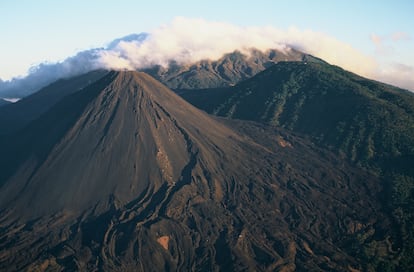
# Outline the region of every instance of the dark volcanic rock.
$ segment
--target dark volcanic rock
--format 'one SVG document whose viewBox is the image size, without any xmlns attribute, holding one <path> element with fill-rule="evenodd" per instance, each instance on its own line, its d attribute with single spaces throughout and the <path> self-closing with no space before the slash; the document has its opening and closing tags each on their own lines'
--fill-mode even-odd
<svg viewBox="0 0 414 272">
<path fill-rule="evenodd" d="M 14 142 L 1 143 L 0 206 L 0 269 L 10 271 L 33 270 L 129 271 L 246 270 L 344 270 L 361 267 L 356 248 L 349 247 L 358 234 L 365 235 L 387 227 L 390 222 L 383 215 L 377 194 L 381 188 L 375 176 L 351 167 L 344 162 L 285 131 L 270 131 L 265 127 L 248 123 L 231 123 L 232 127 L 191 106 L 163 85 L 144 73 L 130 72 L 112 72 L 81 91 L 68 96 L 14 137 Z"/>
<path fill-rule="evenodd" d="M 241 81 L 249 78 L 264 70 L 274 64 L 280 61 L 301 61 L 309 57 L 302 52 L 292 49 L 284 51 L 270 50 L 263 52 L 256 50 L 251 50 L 250 55 L 248 56 L 238 51 L 227 54 L 217 60 L 204 60 L 188 65 L 181 65 L 171 62 L 168 68 L 157 66 L 143 71 L 150 74 L 155 78 L 162 82 L 170 88 L 175 89 L 194 89 L 211 88 L 227 86 L 231 86 Z"/>
<path fill-rule="evenodd" d="M 32 121 L 38 118 L 64 97 L 75 92 L 76 92 L 103 77 L 108 71 L 97 70 L 78 76 L 66 79 L 61 79 L 20 100 L 17 102 L 0 108 L 0 127 L 2 128 L 0 131 L 0 136 L 14 132 L 22 128 Z"/>
<path fill-rule="evenodd" d="M 371 270 L 410 271 L 414 269 L 414 258 L 412 253 L 414 246 L 414 212 L 413 208 L 414 202 L 414 93 L 364 78 L 310 57 L 306 62 L 281 62 L 258 74 L 254 77 L 229 88 L 198 90 L 184 90 L 179 93 L 188 101 L 209 113 L 235 119 L 258 121 L 268 126 L 281 127 L 310 139 L 318 145 L 331 150 L 340 156 L 348 159 L 354 164 L 368 169 L 381 178 L 381 185 L 385 188 L 380 198 L 394 224 L 375 235 L 359 236 L 358 243 L 363 244 L 364 250 L 359 251 L 363 259 L 372 265 Z M 395 248 L 395 253 L 383 252 L 378 248 Z"/>
<path fill-rule="evenodd" d="M 55 211 L 61 208 L 78 208 L 82 210 L 97 201 L 112 194 L 123 204 L 130 201 L 133 196 L 140 195 L 145 190 L 154 191 L 166 181 L 172 183 L 178 180 L 183 169 L 191 160 L 194 147 L 193 142 L 198 142 L 197 151 L 201 157 L 206 151 L 206 156 L 215 149 L 213 143 L 218 142 L 223 144 L 222 153 L 239 152 L 231 144 L 236 135 L 229 129 L 213 120 L 205 114 L 188 105 L 179 97 L 145 74 L 132 73 L 113 73 L 90 87 L 59 103 L 46 115 L 35 122 L 25 130 L 19 143 L 22 147 L 26 142 L 34 146 L 32 150 L 22 150 L 26 153 L 22 158 L 32 158 L 31 167 L 23 167 L 25 173 L 14 175 L 10 184 L 16 188 L 21 181 L 31 180 L 30 184 L 25 184 L 25 192 L 29 192 L 31 215 L 37 215 L 37 205 L 43 206 L 38 210 L 51 209 Z M 48 198 L 44 198 L 44 192 L 38 190 L 39 184 L 48 188 Z M 2 197 L 2 202 L 6 202 L 14 197 L 10 192 L 7 197 Z M 20 192 L 19 200 L 23 198 Z"/>
</svg>

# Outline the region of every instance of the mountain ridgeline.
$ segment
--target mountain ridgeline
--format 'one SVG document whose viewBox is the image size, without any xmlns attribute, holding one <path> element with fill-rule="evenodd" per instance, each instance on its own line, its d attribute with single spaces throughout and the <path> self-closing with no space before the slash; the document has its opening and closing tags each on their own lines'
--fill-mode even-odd
<svg viewBox="0 0 414 272">
<path fill-rule="evenodd" d="M 11 133 L 23 128 L 31 122 L 39 117 L 64 97 L 70 94 L 78 91 L 96 81 L 105 75 L 108 71 L 98 70 L 68 79 L 62 79 L 52 83 L 17 103 L 9 103 L 1 107 L 1 99 L 0 102 L 0 136 Z"/>
<path fill-rule="evenodd" d="M 179 92 L 185 99 L 194 105 L 212 114 L 236 119 L 257 121 L 270 126 L 281 127 L 310 139 L 315 143 L 330 150 L 360 167 L 367 169 L 380 178 L 385 189 L 382 194 L 388 210 L 395 220 L 397 232 L 396 240 L 404 241 L 401 250 L 403 271 L 410 270 L 414 261 L 411 253 L 414 248 L 414 214 L 411 208 L 414 203 L 414 110 L 414 94 L 408 91 L 367 79 L 321 61 L 311 60 L 307 62 L 281 62 L 260 73 L 254 77 L 233 87 Z M 376 253 L 370 248 L 365 251 L 367 260 L 374 260 Z M 386 263 L 386 267 L 395 269 L 395 263 Z"/>
<path fill-rule="evenodd" d="M 210 88 L 231 86 L 241 81 L 251 77 L 280 61 L 302 61 L 309 57 L 309 56 L 299 51 L 292 49 L 286 49 L 286 51 L 272 50 L 268 50 L 264 52 L 253 49 L 247 55 L 239 51 L 235 51 L 224 56 L 217 60 L 202 60 L 193 64 L 187 65 L 180 65 L 176 63 L 170 63 L 169 67 L 155 66 L 153 68 L 142 70 L 162 82 L 171 89 L 193 89 Z"/>
<path fill-rule="evenodd" d="M 414 154 L 414 95 L 410 92 L 363 78 L 334 66 L 321 62 L 282 62 L 275 65 L 254 77 L 230 88 L 199 90 L 179 92 L 185 99 L 201 109 L 216 115 L 236 119 L 257 121 L 267 124 L 282 127 L 301 134 L 307 135 L 317 142 L 327 146 L 343 154 L 353 161 L 361 163 L 373 162 L 384 163 L 392 159 L 398 160 L 402 157 Z"/>
<path fill-rule="evenodd" d="M 356 233 L 384 232 L 392 223 L 381 209 L 381 204 L 377 198 L 379 180 L 365 171 L 354 168 L 308 142 L 282 131 L 274 131 L 262 134 L 263 128 L 247 123 L 240 125 L 217 120 L 191 106 L 160 83 L 143 73 L 129 72 L 112 72 L 85 88 L 67 96 L 14 137 L 15 141 L 2 146 L 2 163 L 8 171 L 2 172 L 1 198 L 1 268 L 9 270 L 35 269 L 102 270 L 217 270 L 320 269 L 343 270 L 349 267 L 359 268 L 361 261 L 347 245 L 354 242 Z M 260 139 L 253 141 L 254 135 L 262 135 Z M 386 243 L 384 237 L 378 243 Z M 270 141 L 276 136 L 277 142 Z"/>
<path fill-rule="evenodd" d="M 204 61 L 188 66 L 155 67 L 144 72 L 99 71 L 54 83 L 15 104 L 0 107 L 0 127 L 8 128 L 0 136 L 0 270 L 15 271 L 195 271 L 394 271 L 409 271 L 413 269 L 414 231 L 414 215 L 411 208 L 414 203 L 414 174 L 412 170 L 414 151 L 414 98 L 411 93 L 357 76 L 311 56 L 293 50 L 287 55 L 274 51 L 265 53 L 253 52 L 249 59 L 236 51 L 217 61 Z"/>
<path fill-rule="evenodd" d="M 151 75 L 162 82 L 170 88 L 175 89 L 193 89 L 222 87 L 234 85 L 240 81 L 251 77 L 269 67 L 275 63 L 281 61 L 305 61 L 309 56 L 296 50 L 291 49 L 284 51 L 270 50 L 263 52 L 256 50 L 250 50 L 249 56 L 238 51 L 227 54 L 218 60 L 203 60 L 191 65 L 179 65 L 173 62 L 168 67 L 156 66 L 142 70 Z M 108 72 L 104 70 L 93 71 L 77 76 L 69 78 L 61 79 L 44 87 L 23 99 L 19 103 L 11 104 L 4 100 L 0 100 L 0 136 L 14 132 L 22 128 L 45 112 L 53 105 L 61 99 L 66 96 L 81 89 L 103 77 Z M 146 36 L 138 36 L 132 35 L 131 39 L 141 39 Z M 113 47 L 120 41 L 116 40 Z M 129 40 L 129 37 L 122 38 Z M 7 107 L 1 107 L 7 105 Z"/>
</svg>

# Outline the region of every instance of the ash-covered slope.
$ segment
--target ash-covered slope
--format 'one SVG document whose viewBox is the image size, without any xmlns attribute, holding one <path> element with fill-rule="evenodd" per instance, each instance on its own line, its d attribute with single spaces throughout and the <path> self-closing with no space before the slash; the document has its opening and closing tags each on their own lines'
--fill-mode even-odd
<svg viewBox="0 0 414 272">
<path fill-rule="evenodd" d="M 392 238 L 390 244 L 399 249 L 393 261 L 378 260 L 379 252 L 373 242 L 369 242 L 373 235 L 362 238 L 360 242 L 367 244 L 360 255 L 376 264 L 375 270 L 391 270 L 410 271 L 414 269 L 414 257 L 412 253 L 414 249 L 414 187 L 414 93 L 364 78 L 323 62 L 308 61 L 307 63 L 291 62 L 280 62 L 252 78 L 230 88 L 185 91 L 181 92 L 182 96 L 198 107 L 216 115 L 237 119 L 258 121 L 267 125 L 281 127 L 308 137 L 317 144 L 328 148 L 340 156 L 346 157 L 354 163 L 370 170 L 382 177 L 382 183 L 385 188 L 382 197 L 382 201 L 396 224 L 385 232 Z"/>
<path fill-rule="evenodd" d="M 391 223 L 383 214 L 377 197 L 379 181 L 373 176 L 354 168 L 306 142 L 287 133 L 268 133 L 265 129 L 242 122 L 240 131 L 248 130 L 250 135 L 259 135 L 260 141 L 254 142 L 251 137 L 239 133 L 188 104 L 163 85 L 146 74 L 134 72 L 112 72 L 88 87 L 67 97 L 13 138 L 15 142 L 1 143 L 0 163 L 0 270 L 134 271 L 163 270 L 171 271 L 294 270 L 333 270 L 342 271 L 352 268 L 366 268 L 364 261 L 358 258 L 359 245 L 355 239 L 360 235 L 375 232 L 382 233 Z M 378 240 L 387 253 L 394 249 L 386 247 L 386 241 Z"/>
<path fill-rule="evenodd" d="M 0 131 L 0 136 L 12 133 L 22 128 L 32 121 L 36 119 L 64 97 L 78 91 L 103 77 L 108 72 L 103 70 L 97 70 L 82 75 L 65 79 L 61 79 L 16 102 L 17 103 L 9 104 L 0 108 L 0 127 L 2 128 Z"/>
<path fill-rule="evenodd" d="M 193 163 L 195 153 L 208 157 L 218 143 L 224 148 L 220 153 L 237 152 L 229 138 L 238 138 L 233 132 L 185 102 L 165 87 L 145 74 L 129 72 L 114 72 L 95 84 L 56 105 L 49 113 L 43 116 L 20 134 L 21 139 L 17 139 L 18 147 L 10 147 L 11 155 L 20 150 L 19 166 L 13 165 L 17 172 L 4 178 L 10 179 L 5 186 L 6 194 L 1 197 L 1 204 L 6 203 L 18 196 L 18 203 L 24 203 L 30 206 L 29 212 L 31 217 L 65 208 L 82 210 L 111 195 L 124 204 L 145 190 L 156 191 L 165 182 L 173 184 L 177 182 L 183 169 L 189 163 Z M 48 188 L 46 193 L 40 188 Z"/>
</svg>

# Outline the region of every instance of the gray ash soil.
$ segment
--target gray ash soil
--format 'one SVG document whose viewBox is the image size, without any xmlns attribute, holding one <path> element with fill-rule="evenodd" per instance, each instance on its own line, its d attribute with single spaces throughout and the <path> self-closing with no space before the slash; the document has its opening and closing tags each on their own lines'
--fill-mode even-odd
<svg viewBox="0 0 414 272">
<path fill-rule="evenodd" d="M 255 123 L 224 120 L 212 117 L 190 105 L 163 85 L 144 73 L 132 72 L 111 72 L 88 87 L 65 98 L 38 119 L 15 135 L 7 144 L 2 143 L 0 159 L 4 170 L 0 176 L 0 271 L 206 271 L 265 271 L 322 270 L 343 271 L 365 268 L 353 246 L 357 236 L 380 232 L 391 224 L 380 203 L 381 182 L 374 174 L 357 168 L 285 130 L 272 129 Z M 393 251 L 385 246 L 382 250 Z"/>
</svg>

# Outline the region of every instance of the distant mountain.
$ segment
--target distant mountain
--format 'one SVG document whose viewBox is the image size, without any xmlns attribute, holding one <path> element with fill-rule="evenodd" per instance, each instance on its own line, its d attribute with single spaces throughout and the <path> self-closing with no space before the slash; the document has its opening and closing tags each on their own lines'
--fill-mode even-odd
<svg viewBox="0 0 414 272">
<path fill-rule="evenodd" d="M 379 248 L 377 259 L 395 259 L 396 254 L 390 240 L 393 220 L 386 212 L 378 195 L 382 188 L 378 177 L 356 167 L 286 130 L 247 122 L 216 119 L 193 107 L 147 74 L 135 72 L 110 72 L 81 90 L 71 92 L 38 118 L 7 140 L 0 143 L 0 270 L 15 271 L 83 271 L 134 271 L 138 270 L 175 271 L 191 270 L 216 271 L 320 270 L 341 271 L 371 268 L 375 260 L 367 260 L 360 253 L 373 243 Z"/>
<path fill-rule="evenodd" d="M 241 80 L 246 79 L 268 67 L 273 63 L 280 61 L 301 61 L 305 54 L 293 49 L 287 49 L 283 51 L 273 50 L 261 52 L 252 48 L 250 57 L 244 55 L 237 51 L 227 54 L 218 60 L 204 60 L 193 63 L 176 63 L 171 59 L 165 60 L 170 62 L 168 67 L 164 67 L 154 64 L 154 60 L 144 67 L 138 63 L 132 67 L 143 67 L 138 69 L 150 74 L 171 88 L 180 89 L 208 88 L 233 85 Z M 84 74 L 88 72 L 100 69 L 108 69 L 105 56 L 112 58 L 122 58 L 127 62 L 135 63 L 140 61 L 134 60 L 134 54 L 126 54 L 122 46 L 126 43 L 136 46 L 135 50 L 139 51 L 139 45 L 148 40 L 151 34 L 145 33 L 131 34 L 114 40 L 105 47 L 88 49 L 71 56 L 60 62 L 54 63 L 42 63 L 29 69 L 27 76 L 18 77 L 5 81 L 0 80 L 0 97 L 22 98 L 34 93 L 46 86 L 60 79 L 65 79 Z"/>
<path fill-rule="evenodd" d="M 221 58 L 217 60 L 204 60 L 191 64 L 180 64 L 172 63 L 166 68 L 159 66 L 143 70 L 162 82 L 170 88 L 175 89 L 192 89 L 211 88 L 227 86 L 231 86 L 241 81 L 251 77 L 280 61 L 302 61 L 307 58 L 307 54 L 291 49 L 285 52 L 276 50 L 269 50 L 265 52 L 252 49 L 249 56 L 237 51 L 225 55 Z"/>
<path fill-rule="evenodd" d="M 99 79 L 107 73 L 106 71 L 98 70 L 79 76 L 67 79 L 61 79 L 47 86 L 35 93 L 18 101 L 18 102 L 0 108 L 0 127 L 2 128 L 0 131 L 0 135 L 9 134 L 17 130 L 22 128 L 29 123 L 29 122 L 38 118 L 64 97 L 72 93 L 76 92 Z"/>
<path fill-rule="evenodd" d="M 233 85 L 242 80 L 249 78 L 277 62 L 286 60 L 299 61 L 305 61 L 311 57 L 295 50 L 290 50 L 285 52 L 274 50 L 270 50 L 264 53 L 253 49 L 250 56 L 245 55 L 237 51 L 226 55 L 216 61 L 206 60 L 189 65 L 180 65 L 171 63 L 169 68 L 157 67 L 144 70 L 171 88 L 178 89 L 189 89 L 210 88 L 220 86 L 228 86 Z M 0 110 L 0 127 L 4 127 L 5 129 L 0 130 L 0 135 L 7 134 L 23 127 L 32 120 L 34 120 L 65 96 L 80 89 L 103 76 L 106 72 L 102 70 L 97 70 L 77 76 L 74 76 L 58 80 L 26 97 L 13 105 Z M 139 42 L 145 40 L 149 34 L 142 33 L 127 36 L 113 41 L 107 48 L 116 47 L 121 42 L 127 42 L 134 41 Z M 92 52 L 83 52 L 87 55 L 85 59 L 92 57 Z M 28 89 L 24 87 L 18 89 L 23 91 Z M 48 68 L 53 70 L 53 66 Z M 31 78 L 27 78 L 29 83 Z"/>
</svg>

